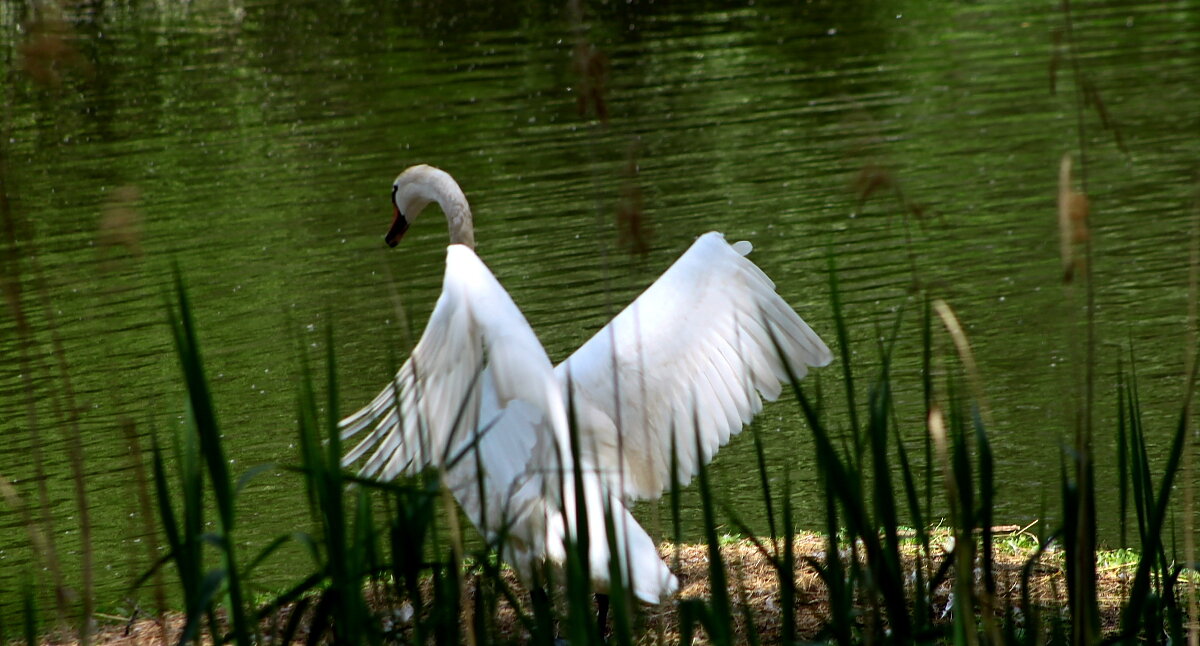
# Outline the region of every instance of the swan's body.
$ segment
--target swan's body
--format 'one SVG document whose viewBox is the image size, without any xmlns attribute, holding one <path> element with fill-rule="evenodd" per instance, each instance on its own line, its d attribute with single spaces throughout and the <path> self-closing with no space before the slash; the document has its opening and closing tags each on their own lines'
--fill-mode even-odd
<svg viewBox="0 0 1200 646">
<path fill-rule="evenodd" d="M 604 519 L 606 509 L 612 514 L 626 587 L 644 601 L 656 603 L 673 594 L 678 584 L 659 556 L 654 542 L 627 510 L 631 499 L 656 498 L 670 485 L 671 451 L 675 449 L 677 474 L 683 484 L 761 409 L 761 395 L 774 400 L 788 376 L 781 355 L 798 378 L 833 358 L 824 343 L 774 291 L 774 284 L 747 258 L 749 244 L 729 245 L 719 233 L 706 233 L 645 292 L 556 369 L 515 304 L 475 253 L 471 216 L 464 196 L 450 175 L 428 166 L 416 166 L 399 175 L 392 191 L 397 216 L 386 239 L 393 246 L 425 204 L 438 201 L 447 217 L 451 233 L 443 290 L 420 341 L 394 379 L 371 404 L 341 422 L 344 438 L 371 427 L 371 432 L 344 458 L 347 464 L 373 450 L 362 471 L 367 475 L 388 479 L 432 465 L 443 469 L 443 480 L 477 528 L 502 547 L 502 555 L 527 582 L 540 581 L 539 567 L 564 564 L 566 538 L 575 531 L 576 490 L 571 476 L 580 473 L 587 512 L 590 570 L 594 588 L 604 593 L 610 585 L 609 548 Z M 569 407 L 574 412 L 580 451 L 572 453 L 567 420 Z"/>
</svg>

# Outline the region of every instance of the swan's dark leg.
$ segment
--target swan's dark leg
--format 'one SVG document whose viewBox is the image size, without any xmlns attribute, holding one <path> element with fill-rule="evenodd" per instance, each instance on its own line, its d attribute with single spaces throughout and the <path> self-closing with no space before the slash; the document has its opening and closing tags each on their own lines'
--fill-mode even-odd
<svg viewBox="0 0 1200 646">
<path fill-rule="evenodd" d="M 606 636 L 610 601 L 609 595 L 597 593 L 595 596 L 597 607 L 599 636 L 602 644 Z"/>
<path fill-rule="evenodd" d="M 531 603 L 534 619 L 534 623 L 540 633 L 544 636 L 557 636 L 554 631 L 552 605 L 547 591 L 542 586 L 532 586 L 530 590 Z"/>
</svg>

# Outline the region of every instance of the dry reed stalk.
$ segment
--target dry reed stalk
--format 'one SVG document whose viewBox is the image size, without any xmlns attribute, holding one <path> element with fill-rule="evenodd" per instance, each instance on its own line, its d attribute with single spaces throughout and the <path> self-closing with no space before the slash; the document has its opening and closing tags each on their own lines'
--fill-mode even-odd
<svg viewBox="0 0 1200 646">
<path fill-rule="evenodd" d="M 137 509 L 143 520 L 143 532 L 146 538 L 146 548 L 147 562 L 152 563 L 159 558 L 159 536 L 155 527 L 153 505 L 150 494 L 149 478 L 146 472 L 142 449 L 135 422 L 128 418 L 123 418 L 119 423 L 128 444 L 130 462 L 134 473 L 135 491 L 137 495 Z M 164 623 L 164 616 L 167 610 L 166 589 L 161 568 L 155 570 L 153 588 L 156 607 L 156 617 L 161 627 Z"/>
<path fill-rule="evenodd" d="M 950 465 L 944 416 L 939 406 L 935 402 L 929 408 L 927 420 L 927 427 L 932 438 L 937 458 L 942 472 L 944 485 L 951 500 L 958 500 L 958 495 L 956 485 Z"/>
<path fill-rule="evenodd" d="M 29 535 L 31 543 L 34 547 L 36 552 L 43 554 L 51 553 L 51 543 L 37 521 L 33 518 L 28 506 L 23 501 L 18 491 L 7 478 L 0 476 L 0 498 L 3 498 L 7 505 L 18 514 Z"/>
<path fill-rule="evenodd" d="M 607 56 L 587 38 L 587 30 L 582 3 L 577 0 L 570 0 L 567 6 L 570 24 L 576 40 L 572 52 L 572 69 L 578 81 L 576 90 L 577 110 L 580 117 L 587 118 L 589 111 L 602 125 L 607 125 L 609 118 L 608 102 L 606 98 L 609 81 L 609 61 Z"/>
<path fill-rule="evenodd" d="M 1060 239 L 1060 253 L 1062 264 L 1062 279 L 1064 283 L 1072 283 L 1077 273 L 1085 269 L 1086 257 L 1077 254 L 1077 245 L 1086 243 L 1090 238 L 1088 227 L 1089 205 L 1086 195 L 1074 190 L 1073 185 L 1071 155 L 1066 153 L 1060 163 L 1058 193 L 1058 220 Z"/>
<path fill-rule="evenodd" d="M 640 171 L 638 160 L 640 151 L 640 140 L 634 137 L 629 144 L 616 211 L 616 219 L 618 230 L 618 243 L 632 255 L 636 254 L 644 259 L 651 249 L 652 232 L 646 219 L 643 204 L 643 193 L 638 179 Z"/>
<path fill-rule="evenodd" d="M 38 498 L 38 515 L 27 514 L 28 523 L 36 523 L 40 530 L 29 524 L 29 532 L 40 531 L 45 540 L 41 545 L 34 544 L 40 558 L 44 559 L 54 584 L 57 616 L 60 622 L 65 622 L 68 593 L 56 547 L 50 499 L 42 453 L 42 443 L 33 380 L 33 349 L 36 344 L 30 322 L 23 306 L 22 259 L 23 246 L 20 240 L 24 233 L 11 202 L 6 160 L 6 152 L 0 143 L 0 228 L 4 236 L 0 242 L 0 285 L 14 320 L 18 342 L 18 360 L 24 397 L 26 421 L 30 444 L 29 452 Z M 6 113 L 2 126 L 4 134 L 0 141 L 9 141 L 10 120 Z"/>
<path fill-rule="evenodd" d="M 1197 350 L 1197 334 L 1198 302 L 1200 298 L 1200 189 L 1197 193 L 1197 212 L 1193 215 L 1190 240 L 1188 282 L 1188 305 L 1185 350 L 1185 374 L 1190 375 L 1194 373 Z M 1194 428 L 1191 433 L 1192 441 L 1185 442 L 1183 459 L 1184 483 L 1184 540 L 1185 562 L 1196 564 L 1195 525 L 1195 479 L 1193 445 L 1196 438 Z M 1189 646 L 1200 646 L 1200 624 L 1198 620 L 1200 609 L 1197 598 L 1197 577 L 1195 568 L 1189 568 L 1186 575 L 1189 582 L 1187 594 L 1188 620 L 1187 626 Z M 1190 396 L 1185 403 L 1186 427 L 1193 428 L 1193 404 Z"/>
<path fill-rule="evenodd" d="M 936 299 L 932 302 L 932 307 L 938 315 L 951 338 L 968 379 L 973 397 L 978 404 L 980 414 L 987 426 L 991 426 L 990 409 L 986 400 L 979 370 L 972 351 L 970 343 L 960 322 L 953 310 L 944 300 Z"/>
<path fill-rule="evenodd" d="M 141 198 L 141 190 L 135 185 L 124 185 L 116 188 L 107 196 L 102 207 L 96 239 L 97 256 L 102 272 L 109 273 L 118 268 L 117 260 L 121 258 L 141 258 L 144 254 L 142 245 L 143 217 L 137 205 Z"/>
<path fill-rule="evenodd" d="M 78 39 L 73 27 L 56 2 L 34 3 L 34 15 L 32 19 L 23 22 L 22 26 L 25 36 L 17 48 L 19 55 L 18 67 L 29 79 L 42 88 L 56 92 L 63 91 L 64 79 L 76 74 L 89 78 L 94 77 L 95 69 L 74 44 Z"/>
<path fill-rule="evenodd" d="M 1080 391 L 1075 400 L 1073 444 L 1076 488 L 1081 493 L 1074 531 L 1077 544 L 1074 589 L 1079 590 L 1078 601 L 1072 608 L 1072 632 L 1076 642 L 1091 643 L 1097 640 L 1097 625 L 1093 618 L 1084 616 L 1094 605 L 1095 514 L 1092 477 L 1092 444 L 1096 338 L 1095 323 L 1094 285 L 1091 279 L 1091 238 L 1088 226 L 1090 207 L 1086 194 L 1075 190 L 1071 155 L 1066 152 L 1060 162 L 1057 201 L 1057 211 L 1062 269 L 1062 281 L 1067 303 L 1076 302 L 1077 291 L 1072 287 L 1077 276 L 1083 281 L 1085 319 L 1080 322 L 1085 328 L 1085 345 L 1081 348 L 1072 343 L 1076 350 L 1075 359 L 1072 363 Z"/>
<path fill-rule="evenodd" d="M 85 461 L 79 415 L 80 407 L 77 402 L 63 343 L 49 294 L 44 272 L 35 254 L 31 254 L 30 259 L 36 288 L 50 335 L 53 354 L 66 404 L 65 414 L 59 406 L 55 406 L 67 449 L 79 521 L 81 548 L 82 602 L 80 632 L 80 642 L 85 646 L 90 643 L 90 624 L 94 607 L 94 577 L 91 516 L 86 487 Z"/>
</svg>

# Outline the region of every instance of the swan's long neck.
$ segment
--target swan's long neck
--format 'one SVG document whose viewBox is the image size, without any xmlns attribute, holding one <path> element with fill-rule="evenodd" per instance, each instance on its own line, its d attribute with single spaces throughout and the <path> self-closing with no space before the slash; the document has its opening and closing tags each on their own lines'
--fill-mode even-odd
<svg viewBox="0 0 1200 646">
<path fill-rule="evenodd" d="M 447 219 L 450 240 L 450 244 L 463 244 L 473 249 L 475 245 L 473 222 L 473 217 L 464 194 L 458 185 L 449 174 L 439 171 L 437 194 L 436 200 L 441 207 Z"/>
<path fill-rule="evenodd" d="M 421 165 L 408 169 L 397 181 L 397 189 L 401 193 L 396 197 L 397 206 L 404 212 L 407 204 L 409 220 L 415 219 L 416 215 L 430 202 L 437 202 L 446 216 L 451 244 L 462 244 L 472 248 L 475 246 L 472 215 L 466 198 L 460 187 L 450 175 L 444 171 L 427 165 Z"/>
</svg>

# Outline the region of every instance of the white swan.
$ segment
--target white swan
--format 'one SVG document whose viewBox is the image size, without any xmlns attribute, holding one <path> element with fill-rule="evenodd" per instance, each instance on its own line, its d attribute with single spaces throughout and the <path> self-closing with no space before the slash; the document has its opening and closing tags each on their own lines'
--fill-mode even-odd
<svg viewBox="0 0 1200 646">
<path fill-rule="evenodd" d="M 433 465 L 470 519 L 488 540 L 501 542 L 502 555 L 527 583 L 540 585 L 543 565 L 562 566 L 566 556 L 564 542 L 574 532 L 576 499 L 572 478 L 577 459 L 587 508 L 590 569 L 594 589 L 604 594 L 610 588 L 609 550 L 603 510 L 612 513 L 625 586 L 644 602 L 657 603 L 674 594 L 678 583 L 659 556 L 654 542 L 627 510 L 632 499 L 659 497 L 669 486 L 672 446 L 677 451 L 677 473 L 683 484 L 762 408 L 761 396 L 776 399 L 788 374 L 779 355 L 783 354 L 797 378 L 833 359 L 828 347 L 776 293 L 770 279 L 747 258 L 749 243 L 727 244 L 720 233 L 704 234 L 645 292 L 556 369 L 516 305 L 475 253 L 472 217 L 464 194 L 448 173 L 423 164 L 406 169 L 392 185 L 395 219 L 384 240 L 393 247 L 428 203 L 438 202 L 447 218 L 450 232 L 443 289 L 421 339 L 391 383 L 367 406 L 340 422 L 343 439 L 371 427 L 371 432 L 344 457 L 347 465 L 373 450 L 361 473 L 386 480 Z M 573 458 L 566 418 L 573 404 L 580 449 Z"/>
</svg>

